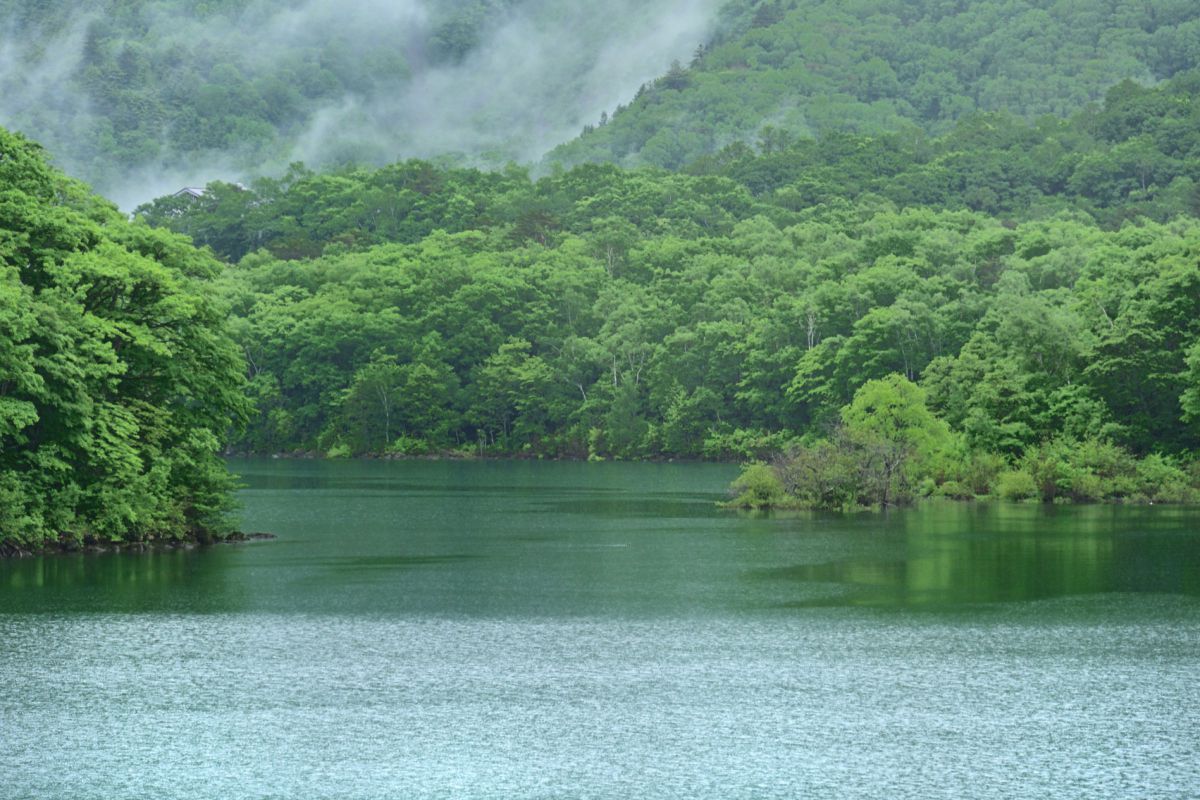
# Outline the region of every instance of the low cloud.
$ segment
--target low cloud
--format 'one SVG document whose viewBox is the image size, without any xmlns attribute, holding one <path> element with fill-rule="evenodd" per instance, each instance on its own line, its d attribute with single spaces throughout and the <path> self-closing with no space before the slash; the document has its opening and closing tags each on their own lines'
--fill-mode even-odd
<svg viewBox="0 0 1200 800">
<path fill-rule="evenodd" d="M 664 72 L 673 59 L 687 60 L 697 45 L 707 39 L 721 0 L 609 0 L 587 4 L 557 0 L 496 0 L 485 18 L 475 47 L 460 60 L 437 59 L 430 46 L 438 21 L 465 8 L 456 0 L 267 2 L 261 0 L 232 15 L 189 18 L 166 13 L 164 4 L 149 5 L 147 42 L 156 47 L 178 47 L 182 52 L 232 64 L 248 77 L 271 72 L 295 59 L 297 51 L 341 43 L 342 58 L 363 60 L 350 66 L 371 77 L 371 59 L 401 57 L 409 70 L 400 80 L 372 82 L 366 90 L 345 94 L 308 108 L 304 118 L 289 121 L 267 158 L 238 149 L 168 154 L 117 173 L 78 157 L 103 136 L 109 115 L 90 106 L 84 93 L 73 89 L 93 16 L 75 15 L 53 34 L 0 24 L 0 90 L 0 125 L 15 122 L 32 137 L 43 141 L 66 170 L 97 182 L 98 188 L 126 208 L 177 188 L 218 179 L 244 179 L 301 160 L 313 167 L 350 160 L 383 163 L 409 157 L 455 156 L 483 167 L 511 160 L 531 162 L 633 96 L 639 86 Z M 179 68 L 182 76 L 190 65 L 186 55 Z"/>
</svg>

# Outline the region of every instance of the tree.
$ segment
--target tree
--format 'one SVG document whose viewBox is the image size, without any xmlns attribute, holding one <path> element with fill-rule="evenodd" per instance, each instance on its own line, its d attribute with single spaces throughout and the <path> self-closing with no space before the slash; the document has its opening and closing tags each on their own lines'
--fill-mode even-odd
<svg viewBox="0 0 1200 800">
<path fill-rule="evenodd" d="M 397 406 L 400 401 L 404 373 L 394 356 L 381 351 L 375 351 L 369 363 L 356 370 L 352 383 L 345 391 L 341 400 L 341 417 L 343 429 L 354 452 L 381 452 L 392 442 Z"/>
<path fill-rule="evenodd" d="M 411 362 L 401 365 L 399 377 L 398 417 L 407 434 L 434 444 L 444 443 L 459 422 L 456 412 L 460 387 L 458 378 L 451 367 L 444 359 L 444 346 L 440 336 L 435 331 L 424 337 Z"/>
<path fill-rule="evenodd" d="M 225 312 L 213 298 L 212 282 L 221 265 L 176 235 L 127 221 L 116 209 L 45 165 L 38 147 L 0 129 L 0 373 L 0 492 L 9 508 L 0 514 L 0 546 L 15 543 L 37 547 L 57 541 L 204 538 L 224 532 L 233 484 L 217 452 L 228 429 L 244 423 L 249 412 L 242 390 L 244 364 L 224 325 Z"/>
<path fill-rule="evenodd" d="M 862 454 L 866 493 L 882 508 L 903 500 L 910 488 L 914 469 L 929 464 L 950 445 L 950 432 L 945 422 L 935 417 L 926 407 L 924 390 L 903 376 L 893 374 L 881 379 L 866 382 L 855 394 L 850 404 L 843 408 L 841 416 L 847 438 Z"/>
<path fill-rule="evenodd" d="M 546 426 L 547 396 L 554 381 L 554 373 L 540 357 L 531 354 L 531 343 L 525 340 L 512 338 L 506 342 L 478 368 L 474 383 L 474 398 L 470 412 L 473 423 L 495 444 L 498 434 L 503 445 L 511 445 L 510 438 L 535 436 L 545 432 Z"/>
<path fill-rule="evenodd" d="M 1183 411 L 1183 419 L 1194 424 L 1200 423 L 1200 339 L 1198 339 L 1188 352 L 1186 360 L 1187 368 L 1185 383 L 1186 388 L 1181 398 L 1181 404 Z"/>
</svg>

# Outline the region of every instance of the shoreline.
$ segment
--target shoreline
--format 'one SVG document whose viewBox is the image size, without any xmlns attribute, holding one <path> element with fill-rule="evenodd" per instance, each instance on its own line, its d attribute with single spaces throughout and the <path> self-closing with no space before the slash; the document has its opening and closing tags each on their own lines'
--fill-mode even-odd
<svg viewBox="0 0 1200 800">
<path fill-rule="evenodd" d="M 249 542 L 274 540 L 278 538 L 276 534 L 261 532 L 246 533 L 237 532 L 224 537 L 215 537 L 208 540 L 191 539 L 175 540 L 157 540 L 126 542 L 109 542 L 62 540 L 44 543 L 35 547 L 30 547 L 0 542 L 0 559 L 19 559 L 49 556 L 92 555 L 120 553 L 144 553 L 202 549 L 222 545 L 244 544 Z"/>
<path fill-rule="evenodd" d="M 717 503 L 717 507 L 726 511 L 754 513 L 763 512 L 810 512 L 855 514 L 862 513 L 884 514 L 894 511 L 911 509 L 931 503 L 943 503 L 959 505 L 1000 505 L 1014 507 L 1070 507 L 1103 506 L 1149 507 L 1158 506 L 1173 508 L 1200 507 L 1200 502 L 1174 502 L 1126 497 L 1090 500 L 1074 500 L 1063 496 L 1050 501 L 1031 498 L 1012 500 L 989 495 L 980 495 L 968 498 L 952 497 L 943 494 L 918 498 L 914 502 L 902 504 L 874 505 L 860 505 L 836 508 L 807 505 L 799 502 L 766 502 L 759 504 L 738 503 L 736 499 Z"/>
<path fill-rule="evenodd" d="M 366 454 L 332 457 L 313 451 L 300 451 L 275 453 L 229 452 L 222 453 L 222 458 L 282 460 L 341 461 L 511 461 L 519 462 L 536 461 L 563 463 L 585 463 L 708 464 L 737 465 L 747 461 L 742 457 L 723 459 L 667 457 L 647 458 L 611 458 L 561 455 L 557 456 L 530 454 L 466 454 L 451 450 L 432 454 L 409 455 L 403 454 Z"/>
</svg>

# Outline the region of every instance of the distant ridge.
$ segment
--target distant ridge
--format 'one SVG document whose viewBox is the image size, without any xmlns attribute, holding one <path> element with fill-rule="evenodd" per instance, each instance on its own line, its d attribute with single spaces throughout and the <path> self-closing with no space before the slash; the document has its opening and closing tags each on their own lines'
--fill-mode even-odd
<svg viewBox="0 0 1200 800">
<path fill-rule="evenodd" d="M 725 6 L 714 42 L 698 49 L 690 64 L 681 64 L 644 88 L 629 104 L 585 129 L 581 136 L 552 150 L 545 161 L 566 166 L 587 162 L 612 162 L 628 166 L 649 165 L 674 169 L 736 141 L 755 142 L 777 130 L 808 137 L 834 131 L 876 134 L 918 128 L 930 134 L 946 133 L 957 119 L 977 111 L 1003 111 L 1031 118 L 1048 113 L 1062 118 L 1100 98 L 1108 88 L 1128 78 L 1149 85 L 1199 65 L 1200 53 L 1200 5 L 1189 0 L 1153 0 L 1135 4 L 1104 0 L 1062 3 L 1039 0 L 947 2 L 936 0 L 777 0 L 765 2 L 735 0 Z"/>
</svg>

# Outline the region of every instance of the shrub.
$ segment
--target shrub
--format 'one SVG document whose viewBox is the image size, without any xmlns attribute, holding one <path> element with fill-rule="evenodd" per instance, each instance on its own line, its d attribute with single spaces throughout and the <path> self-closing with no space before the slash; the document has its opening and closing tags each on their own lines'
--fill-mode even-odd
<svg viewBox="0 0 1200 800">
<path fill-rule="evenodd" d="M 405 435 L 401 435 L 395 439 L 387 449 L 388 454 L 400 456 L 406 456 L 423 455 L 434 451 L 434 449 L 427 440 L 420 438 L 412 437 Z"/>
<path fill-rule="evenodd" d="M 979 452 L 971 455 L 961 467 L 959 481 L 967 486 L 976 495 L 986 495 L 992 492 L 996 484 L 998 477 L 1007 467 L 1004 457 L 993 453 Z"/>
<path fill-rule="evenodd" d="M 1136 477 L 1139 494 L 1148 500 L 1159 502 L 1189 502 L 1195 498 L 1195 490 L 1189 485 L 1188 474 L 1170 459 L 1158 454 L 1150 454 L 1137 464 Z"/>
<path fill-rule="evenodd" d="M 996 492 L 1003 500 L 1018 501 L 1034 497 L 1039 494 L 1038 487 L 1033 476 L 1023 470 L 1011 470 L 999 474 L 996 483 Z"/>
<path fill-rule="evenodd" d="M 938 488 L 938 493 L 943 496 L 951 499 L 960 500 L 973 500 L 976 494 L 968 487 L 956 481 L 951 480 L 944 483 Z"/>
<path fill-rule="evenodd" d="M 785 493 L 795 498 L 797 504 L 811 508 L 839 509 L 871 502 L 866 487 L 861 454 L 847 438 L 837 431 L 832 441 L 820 441 L 809 447 L 797 445 L 777 457 L 773 462 L 774 471 L 781 481 Z"/>
<path fill-rule="evenodd" d="M 780 504 L 786 498 L 783 485 L 776 471 L 769 465 L 759 463 L 748 465 L 730 487 L 736 497 L 730 505 L 747 508 L 762 508 Z"/>
<path fill-rule="evenodd" d="M 1033 478 L 1042 499 L 1047 502 L 1066 496 L 1074 501 L 1081 502 L 1127 497 L 1137 492 L 1135 459 L 1123 448 L 1100 439 L 1075 440 L 1064 436 L 1026 451 L 1022 466 Z"/>
<path fill-rule="evenodd" d="M 1110 496 L 1116 496 L 1111 485 L 1098 475 L 1086 470 L 1075 471 L 1072 476 L 1069 491 L 1069 497 L 1076 502 L 1090 502 L 1102 500 Z"/>
<path fill-rule="evenodd" d="M 702 454 L 704 458 L 718 460 L 763 459 L 787 449 L 794 437 L 784 431 L 771 433 L 756 430 L 734 429 L 727 431 L 711 431 L 702 444 Z"/>
</svg>

